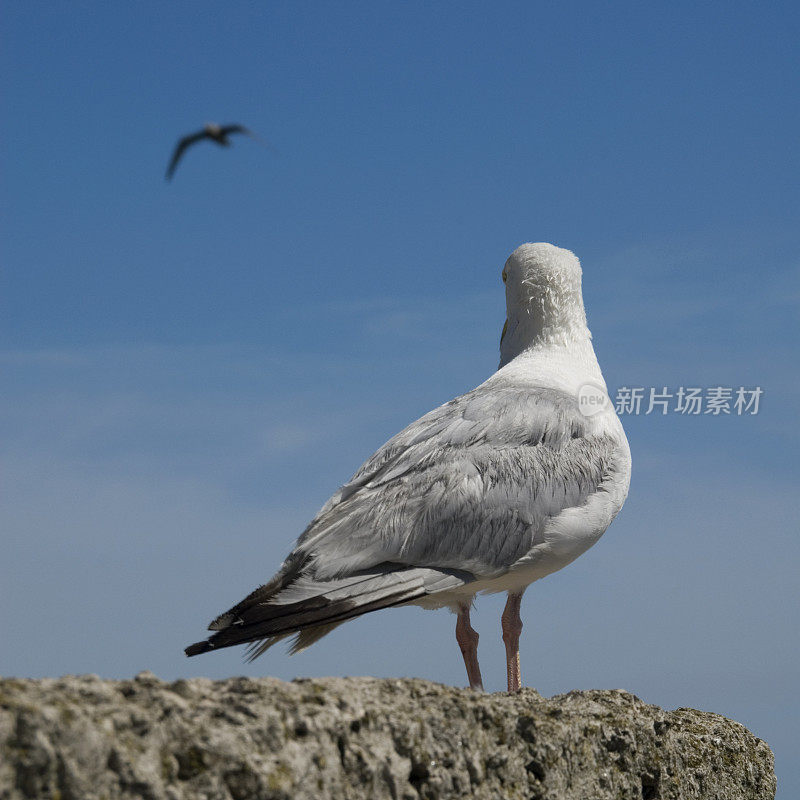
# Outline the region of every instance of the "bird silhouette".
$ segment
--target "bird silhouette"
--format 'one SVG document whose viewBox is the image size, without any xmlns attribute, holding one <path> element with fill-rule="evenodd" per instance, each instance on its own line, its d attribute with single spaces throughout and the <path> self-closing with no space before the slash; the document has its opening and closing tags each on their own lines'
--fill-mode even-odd
<svg viewBox="0 0 800 800">
<path fill-rule="evenodd" d="M 212 141 L 221 146 L 230 146 L 229 135 L 240 133 L 255 138 L 251 131 L 239 124 L 233 124 L 221 126 L 215 123 L 208 123 L 199 131 L 182 137 L 178 142 L 175 148 L 166 172 L 166 180 L 169 181 L 172 177 L 178 164 L 186 150 L 194 144 L 204 139 Z"/>
</svg>

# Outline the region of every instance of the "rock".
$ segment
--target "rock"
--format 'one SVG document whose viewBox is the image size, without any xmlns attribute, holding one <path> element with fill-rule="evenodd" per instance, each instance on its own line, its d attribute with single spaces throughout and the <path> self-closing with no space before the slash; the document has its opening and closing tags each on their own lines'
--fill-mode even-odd
<svg viewBox="0 0 800 800">
<path fill-rule="evenodd" d="M 417 680 L 383 680 L 368 678 L 297 680 L 288 684 L 275 679 L 180 680 L 170 684 L 146 672 L 129 681 L 106 681 L 93 676 L 35 680 L 0 679 L 0 799 L 107 800 L 142 798 L 153 800 L 280 800 L 492 798 L 556 800 L 665 800 L 774 798 L 773 756 L 768 746 L 736 722 L 714 714 L 685 709 L 667 712 L 622 691 L 576 691 L 546 699 L 530 688 L 514 696 L 480 694 Z"/>
</svg>

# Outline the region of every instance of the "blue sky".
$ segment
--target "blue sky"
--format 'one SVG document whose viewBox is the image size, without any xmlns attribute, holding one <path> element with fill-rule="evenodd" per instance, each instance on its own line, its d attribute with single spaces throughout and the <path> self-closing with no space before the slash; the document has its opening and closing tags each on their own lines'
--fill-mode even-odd
<svg viewBox="0 0 800 800">
<path fill-rule="evenodd" d="M 181 647 L 201 637 L 208 621 L 272 574 L 309 517 L 376 447 L 418 415 L 483 381 L 496 366 L 504 311 L 500 271 L 507 255 L 522 241 L 551 241 L 580 255 L 590 325 L 608 386 L 762 386 L 762 410 L 754 417 L 627 416 L 635 472 L 626 508 L 599 544 L 570 567 L 530 588 L 523 603 L 523 679 L 546 694 L 589 687 L 623 687 L 656 704 L 704 708 L 739 719 L 776 750 L 781 798 L 800 793 L 796 764 L 798 636 L 797 396 L 799 269 L 797 47 L 800 13 L 789 3 L 555 4 L 303 4 L 7 4 L 4 13 L 0 69 L 4 110 L 0 336 L 3 554 L 0 564 L 0 674 L 43 676 L 87 671 L 118 678 L 148 668 L 163 676 L 408 674 L 461 685 L 465 678 L 449 614 L 406 609 L 369 614 L 292 659 L 277 649 L 250 666 L 236 649 L 188 661 Z M 245 123 L 272 144 L 273 151 L 241 137 L 226 152 L 206 143 L 189 152 L 170 185 L 162 177 L 176 138 L 209 120 Z M 502 689 L 501 598 L 480 598 L 475 618 L 487 688 Z"/>
</svg>

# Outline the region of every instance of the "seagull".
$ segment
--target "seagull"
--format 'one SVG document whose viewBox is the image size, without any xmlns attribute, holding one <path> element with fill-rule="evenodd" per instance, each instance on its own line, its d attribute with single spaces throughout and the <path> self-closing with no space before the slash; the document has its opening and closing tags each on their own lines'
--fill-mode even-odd
<svg viewBox="0 0 800 800">
<path fill-rule="evenodd" d="M 621 508 L 628 493 L 631 463 L 628 442 L 610 399 L 593 348 L 582 297 L 580 264 L 574 253 L 544 242 L 517 247 L 503 267 L 508 316 L 501 336 L 499 369 L 481 385 L 433 410 L 390 439 L 328 501 L 303 532 L 275 576 L 211 623 L 212 636 L 185 649 L 190 656 L 246 642 L 250 661 L 287 636 L 296 636 L 289 652 L 298 653 L 347 620 L 375 610 L 404 605 L 449 609 L 457 615 L 455 630 L 471 689 L 484 689 L 477 654 L 478 634 L 470 624 L 470 611 L 477 593 L 507 592 L 501 627 L 506 652 L 508 692 L 521 689 L 519 646 L 522 596 L 528 585 L 568 565 L 599 539 Z"/>
<path fill-rule="evenodd" d="M 238 124 L 233 124 L 221 126 L 215 123 L 208 123 L 200 131 L 181 137 L 176 146 L 166 172 L 166 181 L 171 179 L 180 160 L 187 148 L 203 139 L 207 139 L 216 143 L 221 146 L 230 146 L 229 135 L 239 133 L 254 136 L 246 127 Z"/>
</svg>

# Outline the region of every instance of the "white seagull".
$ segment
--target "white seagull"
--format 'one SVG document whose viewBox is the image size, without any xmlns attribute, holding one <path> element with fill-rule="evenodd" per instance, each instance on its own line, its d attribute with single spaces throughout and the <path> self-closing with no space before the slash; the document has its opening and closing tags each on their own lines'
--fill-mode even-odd
<svg viewBox="0 0 800 800">
<path fill-rule="evenodd" d="M 477 654 L 478 635 L 470 625 L 470 609 L 477 592 L 508 592 L 501 620 L 507 659 L 508 691 L 521 689 L 519 650 L 521 597 L 529 584 L 568 565 L 597 541 L 620 510 L 628 492 L 631 462 L 628 442 L 610 401 L 591 341 L 582 298 L 580 262 L 572 252 L 544 243 L 520 245 L 509 257 L 501 274 L 506 285 L 507 318 L 500 344 L 500 369 L 480 386 L 426 414 L 384 444 L 326 504 L 307 527 L 275 576 L 209 625 L 214 635 L 185 649 L 188 656 L 247 642 L 251 661 L 284 637 L 296 635 L 291 652 L 301 651 L 348 619 L 382 608 L 410 604 L 430 608 L 448 607 L 457 615 L 456 638 L 464 657 L 470 688 L 483 689 Z"/>
</svg>

